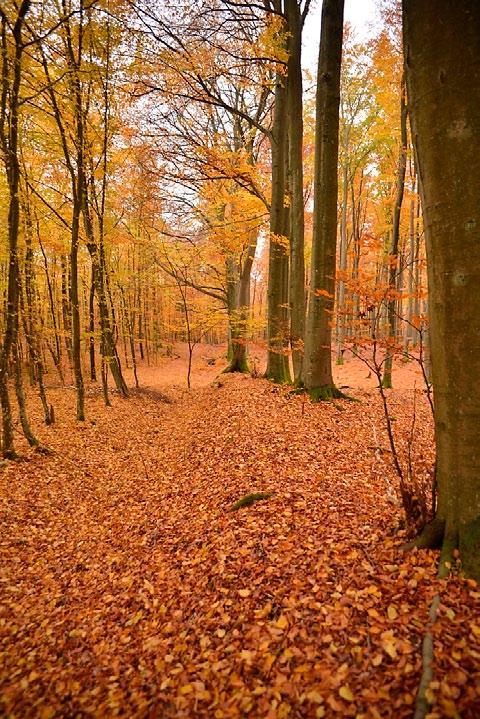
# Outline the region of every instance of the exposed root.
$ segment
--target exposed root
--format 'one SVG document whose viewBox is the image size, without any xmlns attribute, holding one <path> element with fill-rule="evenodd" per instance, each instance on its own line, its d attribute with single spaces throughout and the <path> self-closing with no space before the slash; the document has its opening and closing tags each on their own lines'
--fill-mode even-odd
<svg viewBox="0 0 480 719">
<path fill-rule="evenodd" d="M 38 443 L 35 447 L 34 451 L 40 454 L 49 456 L 55 454 L 55 451 L 45 445 L 39 444 Z"/>
<path fill-rule="evenodd" d="M 3 453 L 3 458 L 6 460 L 15 461 L 20 459 L 20 455 L 14 450 L 12 449 L 10 450 L 4 450 Z"/>
<path fill-rule="evenodd" d="M 250 369 L 247 361 L 241 362 L 232 361 L 227 367 L 222 370 L 221 374 L 235 373 L 250 374 Z"/>
<path fill-rule="evenodd" d="M 457 528 L 446 529 L 446 524 L 443 518 L 437 517 L 431 522 L 425 526 L 419 536 L 401 547 L 401 549 L 406 550 L 413 548 L 441 549 L 438 570 L 438 576 L 442 578 L 448 575 L 456 564 L 459 553 L 462 563 L 462 573 L 466 576 L 480 582 L 480 516 L 467 523 L 461 525 Z"/>
<path fill-rule="evenodd" d="M 443 519 L 437 517 L 425 526 L 419 536 L 401 547 L 402 550 L 408 550 L 414 548 L 414 547 L 426 549 L 440 549 L 442 546 L 444 538 L 445 522 Z"/>
<path fill-rule="evenodd" d="M 291 385 L 291 380 L 289 375 L 285 373 L 279 374 L 273 373 L 265 373 L 264 378 L 276 384 L 281 385 Z"/>
<path fill-rule="evenodd" d="M 325 386 L 315 387 L 308 390 L 309 396 L 312 402 L 329 401 L 337 399 L 342 399 L 350 401 L 355 401 L 353 397 L 345 394 L 334 385 L 323 385 Z"/>
</svg>

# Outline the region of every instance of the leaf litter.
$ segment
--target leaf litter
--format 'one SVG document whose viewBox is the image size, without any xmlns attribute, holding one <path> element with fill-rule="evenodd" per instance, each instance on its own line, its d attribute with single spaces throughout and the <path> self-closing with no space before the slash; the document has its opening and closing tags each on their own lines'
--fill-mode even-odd
<svg viewBox="0 0 480 719">
<path fill-rule="evenodd" d="M 440 591 L 441 605 L 433 631 L 435 650 L 434 680 L 429 687 L 430 717 L 480 717 L 480 587 L 457 577 L 437 581 L 435 552 L 400 552 L 404 537 L 385 437 L 380 404 L 372 388 L 352 391 L 359 402 L 313 404 L 263 380 L 224 375 L 221 384 L 204 386 L 189 393 L 176 389 L 139 393 L 106 409 L 97 395 L 88 397 L 88 421 L 78 425 L 72 418 L 73 393 L 59 389 L 51 391 L 58 424 L 43 428 L 32 403 L 32 419 L 52 455 L 28 454 L 28 461 L 9 463 L 0 470 L 1 495 L 0 640 L 0 714 L 9 717 L 248 717 L 393 717 L 412 717 L 421 668 L 421 647 L 433 595 Z M 426 403 L 419 392 L 414 460 L 419 470 L 432 461 L 432 430 Z M 405 454 L 411 423 L 412 391 L 404 389 L 389 393 L 401 452 Z M 229 510 L 240 498 L 256 494 L 270 497 L 234 512 Z M 375 426 L 380 449 L 371 435 Z"/>
</svg>

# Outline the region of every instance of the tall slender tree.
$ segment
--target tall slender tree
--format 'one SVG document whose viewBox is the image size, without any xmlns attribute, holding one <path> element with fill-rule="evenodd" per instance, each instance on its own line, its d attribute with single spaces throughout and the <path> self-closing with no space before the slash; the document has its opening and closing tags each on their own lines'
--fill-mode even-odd
<svg viewBox="0 0 480 719">
<path fill-rule="evenodd" d="M 407 162 L 408 137 L 407 132 L 407 108 L 405 96 L 405 80 L 402 76 L 400 104 L 401 139 L 398 162 L 395 195 L 395 201 L 393 209 L 392 239 L 390 251 L 389 274 L 389 294 L 387 310 L 387 320 L 389 340 L 389 345 L 394 345 L 396 340 L 397 316 L 397 303 L 396 294 L 398 283 L 400 265 L 399 258 L 400 236 L 400 221 L 405 185 L 405 178 Z M 393 350 L 390 346 L 386 354 L 382 383 L 385 388 L 392 388 Z"/>
<path fill-rule="evenodd" d="M 294 379 L 297 383 L 301 378 L 303 361 L 305 320 L 305 272 L 304 249 L 304 193 L 303 170 L 303 89 L 301 59 L 302 29 L 309 5 L 307 1 L 302 13 L 301 3 L 296 0 L 285 0 L 285 15 L 288 38 L 287 44 L 288 54 L 286 89 L 288 141 L 288 173 L 290 198 L 289 229 L 290 261 L 289 299 L 290 311 L 290 339 L 292 354 Z"/>
<path fill-rule="evenodd" d="M 318 67 L 316 105 L 313 230 L 310 288 L 305 340 L 304 383 L 312 398 L 316 400 L 341 396 L 341 392 L 334 385 L 332 370 L 331 341 L 335 288 L 337 229 L 338 160 L 339 128 L 340 78 L 342 51 L 344 0 L 324 0 L 322 8 L 321 34 Z"/>
<path fill-rule="evenodd" d="M 2 447 L 3 456 L 10 458 L 15 456 L 12 415 L 8 387 L 8 366 L 14 344 L 17 340 L 19 297 L 20 282 L 19 275 L 18 240 L 20 217 L 20 200 L 19 196 L 20 174 L 19 145 L 19 115 L 20 89 L 22 77 L 22 61 L 25 47 L 22 35 L 26 16 L 30 7 L 30 0 L 22 0 L 12 21 L 0 6 L 1 50 L 0 126 L 0 142 L 6 174 L 9 197 L 8 202 L 8 278 L 5 328 L 0 348 L 0 401 L 2 409 L 2 426 L 3 430 Z"/>
<path fill-rule="evenodd" d="M 274 115 L 271 132 L 272 191 L 270 211 L 270 233 L 268 263 L 268 286 L 267 299 L 268 303 L 267 316 L 268 356 L 266 377 L 278 383 L 291 383 L 289 361 L 289 320 L 288 303 L 289 257 L 287 240 L 289 227 L 289 217 L 285 201 L 287 182 L 288 147 L 287 122 L 287 104 L 285 75 L 277 69 L 275 83 Z M 275 3 L 277 12 L 281 13 L 280 2 Z M 282 27 L 283 42 L 286 43 L 284 27 Z"/>
</svg>

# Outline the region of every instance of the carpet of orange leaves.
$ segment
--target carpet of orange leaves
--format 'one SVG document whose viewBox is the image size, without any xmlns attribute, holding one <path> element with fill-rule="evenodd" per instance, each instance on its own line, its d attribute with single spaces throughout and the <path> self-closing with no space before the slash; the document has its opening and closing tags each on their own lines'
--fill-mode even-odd
<svg viewBox="0 0 480 719">
<path fill-rule="evenodd" d="M 1 554 L 0 577 L 0 715 L 13 718 L 29 717 L 256 717 L 270 719 L 301 717 L 412 718 L 421 665 L 421 646 L 432 596 L 440 591 L 441 607 L 434 631 L 436 677 L 430 688 L 431 717 L 480 717 L 480 586 L 456 577 L 440 581 L 435 578 L 435 552 L 400 552 L 404 534 L 398 527 L 401 517 L 378 398 L 364 367 L 353 362 L 339 369 L 339 379 L 359 401 L 313 404 L 261 379 L 217 375 L 220 365 L 208 366 L 204 357 L 216 352 L 198 348 L 192 392 L 184 390 L 184 359 L 170 360 L 157 370 L 142 368 L 139 379 L 150 387 L 126 400 L 113 396 L 113 408 L 104 408 L 99 390 L 89 387 L 87 422 L 78 425 L 73 418 L 73 389 L 49 389 L 57 420 L 53 427 L 42 426 L 37 400 L 30 398 L 32 421 L 41 439 L 53 452 L 47 456 L 25 451 L 25 461 L 5 463 L 0 470 Z M 410 433 L 413 396 L 411 368 L 397 370 L 398 389 L 389 393 L 402 458 Z M 414 463 L 421 472 L 432 462 L 431 424 L 425 398 L 417 388 Z M 250 492 L 272 492 L 271 498 L 233 512 L 231 505 Z"/>
</svg>

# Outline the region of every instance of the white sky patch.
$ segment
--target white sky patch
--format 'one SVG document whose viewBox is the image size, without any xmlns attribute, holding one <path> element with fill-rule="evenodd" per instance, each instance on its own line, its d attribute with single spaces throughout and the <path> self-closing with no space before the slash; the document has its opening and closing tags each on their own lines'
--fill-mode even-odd
<svg viewBox="0 0 480 719">
<path fill-rule="evenodd" d="M 358 41 L 366 40 L 374 34 L 378 19 L 377 4 L 376 0 L 345 0 L 345 10 L 344 17 L 345 21 L 351 24 Z M 305 22 L 304 31 L 303 54 L 303 67 L 315 73 L 318 60 L 318 52 L 320 37 L 321 11 L 322 4 L 321 0 L 313 0 L 311 7 Z"/>
</svg>

